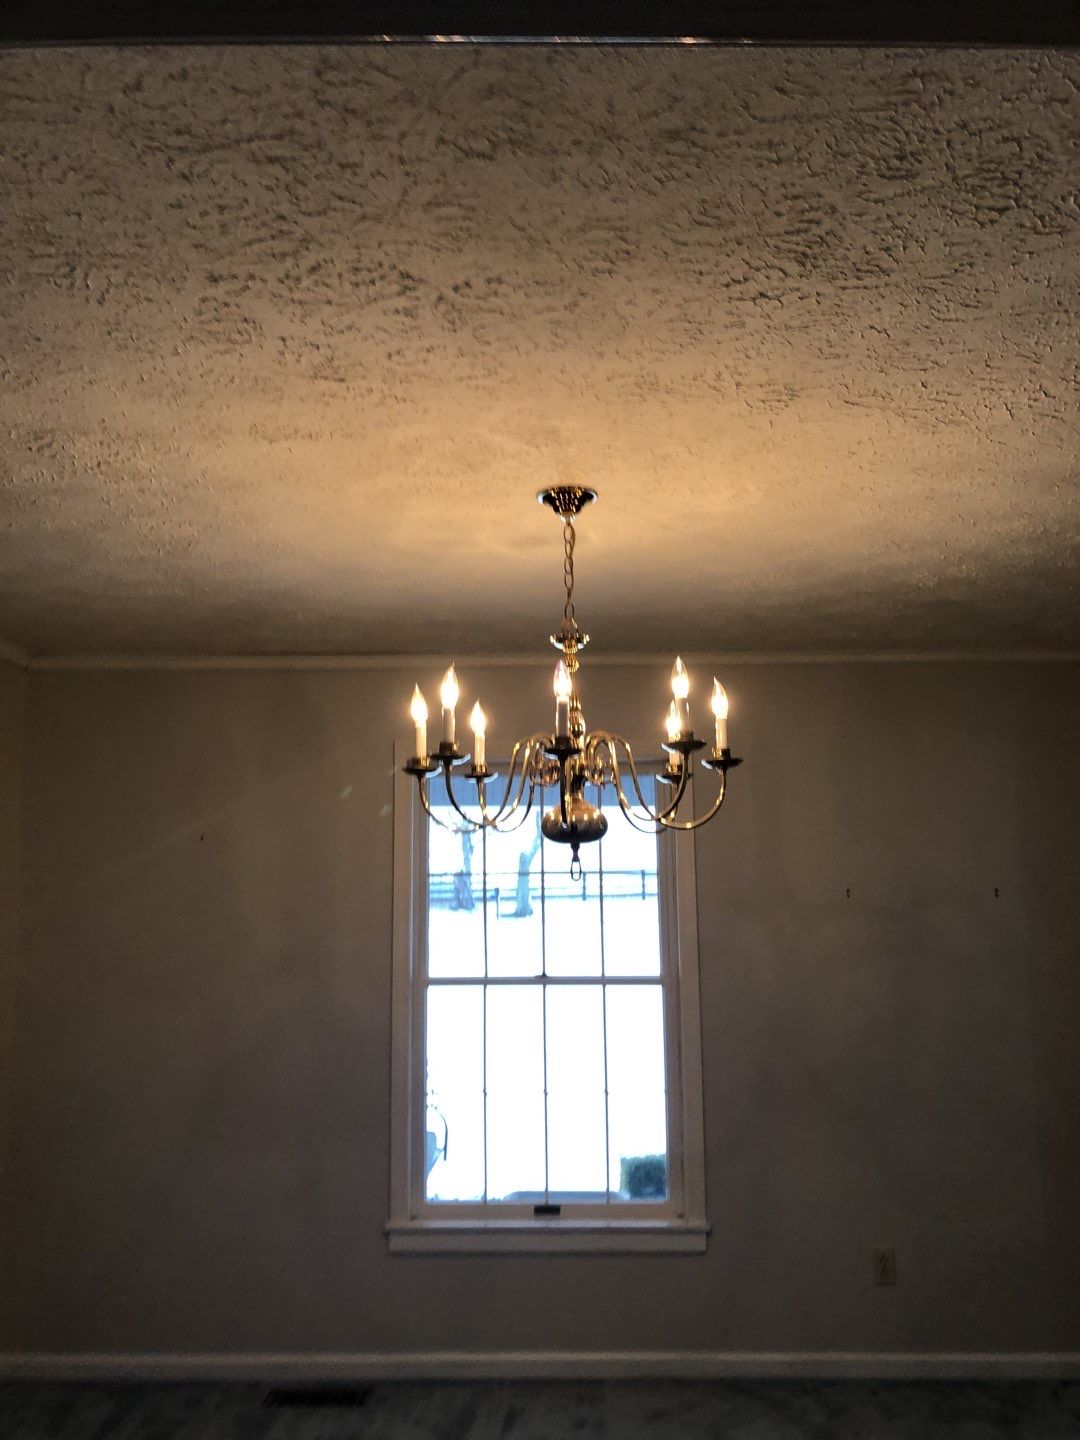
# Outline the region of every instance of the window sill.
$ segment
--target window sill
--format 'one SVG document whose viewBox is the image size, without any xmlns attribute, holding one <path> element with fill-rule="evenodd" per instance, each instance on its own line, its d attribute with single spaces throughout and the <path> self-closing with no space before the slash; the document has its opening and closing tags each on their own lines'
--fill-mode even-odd
<svg viewBox="0 0 1080 1440">
<path fill-rule="evenodd" d="M 643 1253 L 705 1253 L 709 1228 L 705 1223 L 680 1220 L 579 1220 L 558 1218 L 529 1220 L 418 1220 L 390 1223 L 386 1227 L 391 1253 Z"/>
</svg>

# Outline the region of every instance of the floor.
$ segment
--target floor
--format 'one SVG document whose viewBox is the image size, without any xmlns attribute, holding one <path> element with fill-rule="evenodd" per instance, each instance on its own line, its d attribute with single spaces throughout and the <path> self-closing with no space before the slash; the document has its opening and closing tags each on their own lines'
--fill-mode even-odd
<svg viewBox="0 0 1080 1440">
<path fill-rule="evenodd" d="M 994 1437 L 1024 1437 L 1028 1440 L 1080 1440 L 1080 1382 L 923 1383 L 819 1382 L 640 1382 L 385 1383 L 332 1390 L 312 1388 L 272 1391 L 252 1385 L 140 1385 L 0 1383 L 0 1438 L 7 1440 L 237 1440 L 512 1440 L 719 1440 L 990 1440 Z"/>
</svg>

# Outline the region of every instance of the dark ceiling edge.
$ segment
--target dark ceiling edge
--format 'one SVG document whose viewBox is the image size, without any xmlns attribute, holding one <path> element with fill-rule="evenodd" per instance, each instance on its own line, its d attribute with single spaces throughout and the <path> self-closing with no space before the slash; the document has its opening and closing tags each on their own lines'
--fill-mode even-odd
<svg viewBox="0 0 1080 1440">
<path fill-rule="evenodd" d="M 207 47 L 313 46 L 431 48 L 438 46 L 483 47 L 489 49 L 674 49 L 703 52 L 725 49 L 847 49 L 911 51 L 1024 51 L 1065 52 L 1080 49 L 1080 38 L 1054 41 L 1028 40 L 926 40 L 764 39 L 741 37 L 736 39 L 648 37 L 401 36 L 395 35 L 368 36 L 331 34 L 315 36 L 229 36 L 199 35 L 75 37 L 13 40 L 0 34 L 0 50 Z"/>
<path fill-rule="evenodd" d="M 828 46 L 1074 48 L 1080 45 L 1080 7 L 1075 0 L 1045 0 L 1037 5 L 1016 0 L 973 0 L 964 4 L 908 0 L 743 0 L 659 5 L 655 3 L 529 5 L 480 0 L 469 3 L 351 3 L 345 0 L 177 0 L 165 5 L 139 0 L 69 0 L 47 5 L 38 0 L 12 0 L 0 6 L 0 45 L 328 43 L 353 44 L 462 42 L 496 44 L 683 44 L 688 39 L 703 45 L 824 45 Z"/>
</svg>

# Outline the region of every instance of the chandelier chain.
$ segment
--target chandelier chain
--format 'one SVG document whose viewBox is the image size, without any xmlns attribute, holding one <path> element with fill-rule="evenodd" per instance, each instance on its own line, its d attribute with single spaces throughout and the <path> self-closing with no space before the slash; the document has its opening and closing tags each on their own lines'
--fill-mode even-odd
<svg viewBox="0 0 1080 1440">
<path fill-rule="evenodd" d="M 576 634 L 578 628 L 573 600 L 574 576 L 574 551 L 576 540 L 575 528 L 572 517 L 566 517 L 564 521 L 564 580 L 566 591 L 566 599 L 564 607 L 564 618 L 568 632 Z"/>
</svg>

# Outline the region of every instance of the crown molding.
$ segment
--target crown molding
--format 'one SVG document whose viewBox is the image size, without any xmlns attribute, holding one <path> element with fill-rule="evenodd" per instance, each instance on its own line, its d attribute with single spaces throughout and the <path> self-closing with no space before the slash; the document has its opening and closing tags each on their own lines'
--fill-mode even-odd
<svg viewBox="0 0 1080 1440">
<path fill-rule="evenodd" d="M 281 671 L 418 670 L 444 667 L 450 657 L 456 665 L 484 668 L 552 668 L 554 657 L 541 654 L 474 654 L 446 651 L 440 654 L 260 655 L 70 654 L 26 656 L 10 647 L 14 654 L 4 657 L 35 671 Z M 682 652 L 690 664 L 779 665 L 1075 663 L 1080 661 L 1080 651 L 933 652 L 901 651 L 853 653 L 839 652 L 750 652 L 709 650 Z M 618 652 L 587 655 L 588 668 L 639 667 L 670 663 L 673 653 L 667 652 Z"/>
</svg>

